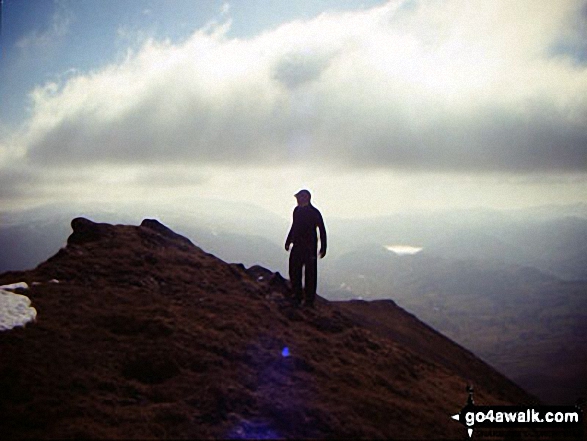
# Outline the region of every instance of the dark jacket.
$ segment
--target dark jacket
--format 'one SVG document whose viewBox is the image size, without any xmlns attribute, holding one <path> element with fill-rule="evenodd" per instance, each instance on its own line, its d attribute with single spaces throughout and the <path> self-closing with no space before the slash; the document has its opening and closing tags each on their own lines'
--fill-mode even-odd
<svg viewBox="0 0 587 441">
<path fill-rule="evenodd" d="M 319 210 L 310 204 L 306 206 L 297 206 L 293 212 L 293 223 L 286 240 L 286 244 L 292 243 L 295 248 L 310 252 L 315 253 L 317 249 L 317 227 L 320 231 L 321 253 L 326 253 L 326 244 L 327 246 L 326 232 L 322 216 Z"/>
</svg>

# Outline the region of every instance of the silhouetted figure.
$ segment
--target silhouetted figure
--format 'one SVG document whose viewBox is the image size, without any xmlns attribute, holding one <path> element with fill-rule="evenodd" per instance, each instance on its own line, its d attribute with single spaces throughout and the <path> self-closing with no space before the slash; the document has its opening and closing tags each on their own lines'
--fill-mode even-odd
<svg viewBox="0 0 587 441">
<path fill-rule="evenodd" d="M 293 213 L 293 222 L 285 243 L 285 248 L 287 252 L 293 243 L 289 259 L 289 275 L 296 302 L 301 305 L 305 303 L 312 308 L 315 299 L 317 283 L 317 227 L 320 232 L 320 259 L 326 255 L 326 232 L 322 216 L 318 209 L 311 204 L 311 193 L 307 190 L 300 190 L 295 196 L 298 204 Z M 302 269 L 305 269 L 305 284 L 302 290 Z"/>
</svg>

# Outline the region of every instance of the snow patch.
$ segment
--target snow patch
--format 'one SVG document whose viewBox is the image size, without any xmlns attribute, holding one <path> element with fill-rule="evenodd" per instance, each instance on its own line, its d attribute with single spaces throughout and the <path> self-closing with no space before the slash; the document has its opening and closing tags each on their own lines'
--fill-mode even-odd
<svg viewBox="0 0 587 441">
<path fill-rule="evenodd" d="M 11 329 L 18 326 L 23 326 L 28 322 L 36 320 L 37 311 L 31 306 L 31 302 L 29 298 L 23 295 L 13 293 L 4 289 L 0 289 L 0 331 L 10 330 Z"/>
<path fill-rule="evenodd" d="M 29 288 L 28 284 L 25 282 L 19 282 L 17 283 L 16 283 L 5 285 L 0 286 L 0 290 L 7 291 L 11 291 L 19 289 L 23 289 L 25 290 Z"/>
<path fill-rule="evenodd" d="M 53 284 L 57 284 L 60 283 L 59 280 L 55 279 L 53 279 L 45 283 Z M 34 281 L 36 282 L 32 282 L 32 286 L 36 286 L 44 284 L 42 282 L 38 282 Z M 2 288 L 1 286 L 0 289 Z"/>
</svg>

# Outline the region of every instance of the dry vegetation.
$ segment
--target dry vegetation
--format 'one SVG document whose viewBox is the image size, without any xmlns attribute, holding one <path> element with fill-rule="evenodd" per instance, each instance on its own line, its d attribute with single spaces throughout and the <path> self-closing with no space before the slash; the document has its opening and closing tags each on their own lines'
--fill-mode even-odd
<svg viewBox="0 0 587 441">
<path fill-rule="evenodd" d="M 286 280 L 260 267 L 248 268 L 223 262 L 157 222 L 145 220 L 140 227 L 98 224 L 79 218 L 72 221 L 73 232 L 66 247 L 32 271 L 0 274 L 0 284 L 24 281 L 32 285 L 27 294 L 38 311 L 37 323 L 0 334 L 0 430 L 4 439 L 25 437 L 154 438 L 250 437 L 341 438 L 463 438 L 465 428 L 449 418 L 466 403 L 465 383 L 474 383 L 478 404 L 524 404 L 535 399 L 468 352 L 390 302 L 329 302 L 320 298 L 315 311 L 292 306 Z"/>
</svg>

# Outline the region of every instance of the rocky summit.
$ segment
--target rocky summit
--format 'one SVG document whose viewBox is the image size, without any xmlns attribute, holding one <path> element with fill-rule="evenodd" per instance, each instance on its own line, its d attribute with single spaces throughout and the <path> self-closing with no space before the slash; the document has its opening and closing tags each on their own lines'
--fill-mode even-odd
<svg viewBox="0 0 587 441">
<path fill-rule="evenodd" d="M 473 384 L 477 405 L 531 404 L 535 399 L 470 353 L 389 301 L 369 302 L 331 302 L 319 297 L 315 310 L 293 306 L 287 281 L 281 275 L 258 266 L 247 268 L 220 260 L 157 221 L 145 219 L 140 226 L 99 224 L 79 217 L 71 222 L 73 231 L 63 249 L 33 270 L 0 274 L 0 284 L 26 282 L 30 288 L 25 291 L 38 313 L 35 323 L 0 333 L 0 431 L 3 439 L 34 438 L 392 438 L 400 439 L 465 438 L 465 427 L 450 418 L 466 404 L 466 384 Z"/>
</svg>

